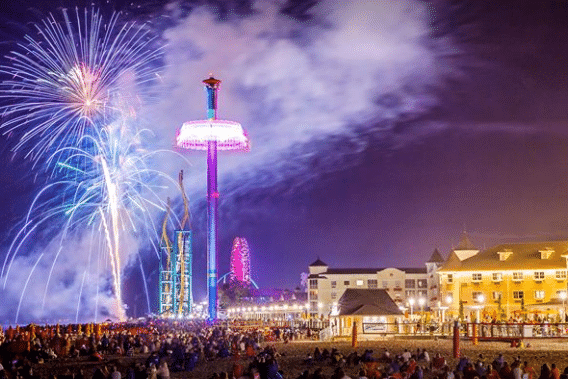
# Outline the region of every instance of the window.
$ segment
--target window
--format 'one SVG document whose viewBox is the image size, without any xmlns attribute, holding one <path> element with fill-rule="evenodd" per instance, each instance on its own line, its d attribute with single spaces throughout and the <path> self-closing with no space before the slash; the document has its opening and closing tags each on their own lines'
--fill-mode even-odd
<svg viewBox="0 0 568 379">
<path fill-rule="evenodd" d="M 545 276 L 543 271 L 537 271 L 535 272 L 534 273 L 534 279 L 537 280 L 543 280 Z"/>
<path fill-rule="evenodd" d="M 498 291 L 493 291 L 492 294 L 492 299 L 496 301 L 499 301 L 500 298 L 502 298 L 502 292 Z"/>
<path fill-rule="evenodd" d="M 395 287 L 397 288 L 401 288 L 401 282 L 399 281 L 395 281 Z"/>
<path fill-rule="evenodd" d="M 336 299 L 337 295 L 337 293 L 333 292 L 331 294 L 331 299 L 334 300 Z"/>
<path fill-rule="evenodd" d="M 565 298 L 563 299 L 565 300 L 567 296 L 567 291 L 565 290 L 560 290 L 556 292 L 556 298 L 561 299 Z"/>
<path fill-rule="evenodd" d="M 310 293 L 310 299 L 313 300 L 317 300 L 318 298 L 318 293 L 317 291 L 311 290 Z"/>
<path fill-rule="evenodd" d="M 363 280 L 356 280 L 356 285 L 359 286 L 363 286 L 364 282 Z"/>
<path fill-rule="evenodd" d="M 375 279 L 369 279 L 368 282 L 368 288 L 372 288 L 374 289 L 378 288 L 378 281 Z"/>
<path fill-rule="evenodd" d="M 350 281 L 344 281 L 344 285 L 347 286 L 349 286 L 350 285 Z"/>
<path fill-rule="evenodd" d="M 337 284 L 337 282 L 335 281 L 331 281 L 331 288 L 336 288 Z"/>
<path fill-rule="evenodd" d="M 556 271 L 556 279 L 563 280 L 567 278 L 567 271 L 563 270 L 559 270 L 561 271 Z"/>
<path fill-rule="evenodd" d="M 418 288 L 427 288 L 428 284 L 427 283 L 427 279 L 419 279 L 418 278 L 417 283 Z"/>
<path fill-rule="evenodd" d="M 317 301 L 314 301 L 310 302 L 310 310 L 313 312 L 317 312 L 318 308 L 318 303 Z"/>
<path fill-rule="evenodd" d="M 545 291 L 543 290 L 535 290 L 534 293 L 534 298 L 538 300 L 543 300 L 545 297 Z"/>
<path fill-rule="evenodd" d="M 405 293 L 405 297 L 407 297 L 407 298 L 416 296 L 416 291 L 414 290 L 406 290 Z"/>
<path fill-rule="evenodd" d="M 382 288 L 388 288 L 388 281 L 382 281 Z"/>
<path fill-rule="evenodd" d="M 523 272 L 513 272 L 513 281 L 522 281 L 523 279 Z"/>
<path fill-rule="evenodd" d="M 517 300 L 520 300 L 524 298 L 524 292 L 522 291 L 513 291 L 513 298 Z"/>
<path fill-rule="evenodd" d="M 310 279 L 309 284 L 310 289 L 317 289 L 318 287 L 318 280 L 316 279 Z"/>
<path fill-rule="evenodd" d="M 477 291 L 473 291 L 472 294 L 472 298 L 475 303 L 480 303 L 484 302 L 485 298 L 482 292 Z"/>
<path fill-rule="evenodd" d="M 425 299 L 428 295 L 428 294 L 427 290 L 418 290 L 417 292 L 417 296 L 421 297 L 425 297 Z"/>
<path fill-rule="evenodd" d="M 492 275 L 492 279 L 494 282 L 498 282 L 502 281 L 503 277 L 503 274 L 501 273 L 493 273 Z"/>
<path fill-rule="evenodd" d="M 481 281 L 482 279 L 482 274 L 480 273 L 473 273 L 472 276 L 472 281 L 477 282 Z"/>
<path fill-rule="evenodd" d="M 447 282 L 449 283 L 453 283 L 453 274 L 448 274 L 447 277 Z"/>
<path fill-rule="evenodd" d="M 406 279 L 405 282 L 405 287 L 408 288 L 415 288 L 416 284 L 416 281 L 413 279 Z"/>
</svg>

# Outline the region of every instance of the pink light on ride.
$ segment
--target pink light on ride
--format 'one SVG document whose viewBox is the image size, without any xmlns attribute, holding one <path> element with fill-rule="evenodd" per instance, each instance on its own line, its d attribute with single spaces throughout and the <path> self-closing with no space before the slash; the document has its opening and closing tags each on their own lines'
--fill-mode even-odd
<svg viewBox="0 0 568 379">
<path fill-rule="evenodd" d="M 213 119 L 211 120 L 205 120 L 191 121 L 184 123 L 179 131 L 177 138 L 177 146 L 188 149 L 199 150 L 207 150 L 209 141 L 217 141 L 217 150 L 239 150 L 250 151 L 250 146 L 249 141 L 241 125 L 237 122 Z"/>
</svg>

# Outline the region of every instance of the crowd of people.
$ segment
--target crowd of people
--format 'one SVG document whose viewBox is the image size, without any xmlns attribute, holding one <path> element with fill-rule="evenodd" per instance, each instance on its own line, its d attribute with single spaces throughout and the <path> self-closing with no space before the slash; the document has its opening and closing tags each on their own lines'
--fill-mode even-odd
<svg viewBox="0 0 568 379">
<path fill-rule="evenodd" d="M 434 354 L 432 358 L 426 349 L 419 349 L 414 353 L 405 348 L 401 354 L 393 354 L 387 349 L 377 356 L 373 355 L 373 351 L 368 349 L 361 355 L 354 351 L 347 355 L 343 355 L 336 349 L 329 350 L 316 347 L 313 353 L 307 356 L 303 363 L 310 367 L 318 362 L 334 366 L 334 372 L 328 379 L 422 379 L 426 378 L 433 379 L 568 379 L 568 366 L 561 373 L 554 363 L 550 365 L 543 363 L 538 374 L 535 368 L 527 361 L 522 361 L 520 356 L 515 356 L 511 362 L 506 361 L 503 354 L 499 354 L 490 362 L 486 360 L 483 354 L 479 354 L 476 359 L 472 360 L 465 355 L 461 355 L 455 367 L 450 366 L 444 356 L 439 353 Z M 297 379 L 325 379 L 320 366 L 311 371 L 308 367 Z M 352 375 L 346 375 L 346 371 L 356 373 Z"/>
<path fill-rule="evenodd" d="M 473 360 L 463 354 L 457 363 L 450 365 L 444 356 L 439 353 L 434 354 L 424 349 L 399 351 L 384 349 L 376 353 L 369 349 L 360 353 L 355 348 L 345 353 L 336 348 L 315 347 L 306 357 L 298 359 L 295 372 L 303 371 L 300 375 L 287 373 L 278 365 L 281 357 L 277 346 L 310 336 L 312 332 L 275 328 L 244 327 L 235 325 L 211 325 L 195 322 L 172 322 L 154 320 L 143 325 L 109 324 L 103 326 L 32 327 L 11 329 L 0 335 L 0 379 L 123 379 L 168 379 L 173 375 L 187 378 L 200 364 L 219 369 L 210 379 L 350 379 L 537 379 L 568 379 L 568 367 L 562 371 L 554 365 L 540 364 L 539 371 L 519 356 L 508 362 L 501 354 L 489 361 L 481 353 Z"/>
<path fill-rule="evenodd" d="M 225 326 L 212 326 L 199 322 L 173 322 L 155 320 L 144 325 L 110 324 L 103 330 L 78 325 L 65 327 L 56 326 L 16 328 L 0 334 L 0 379 L 9 378 L 35 379 L 41 377 L 34 374 L 33 368 L 52 360 L 73 359 L 94 362 L 92 375 L 79 371 L 50 373 L 50 379 L 83 379 L 85 375 L 98 379 L 120 379 L 124 376 L 129 379 L 169 379 L 170 372 L 193 371 L 198 364 L 215 364 L 216 360 L 233 359 L 235 363 L 234 373 L 243 375 L 245 367 L 238 363 L 241 359 L 251 360 L 251 364 L 246 367 L 247 373 L 252 371 L 260 378 L 275 378 L 279 375 L 275 349 L 268 346 L 261 348 L 261 344 L 270 341 L 286 343 L 311 334 L 305 331 L 293 330 L 286 328 L 244 328 Z M 115 365 L 107 365 L 108 357 L 122 357 L 146 357 L 145 362 L 136 361 L 125 371 Z"/>
</svg>

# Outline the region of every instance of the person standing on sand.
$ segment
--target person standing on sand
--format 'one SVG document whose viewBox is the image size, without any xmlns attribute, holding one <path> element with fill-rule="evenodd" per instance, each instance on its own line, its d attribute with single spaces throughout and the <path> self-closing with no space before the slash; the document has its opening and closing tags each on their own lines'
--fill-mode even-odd
<svg viewBox="0 0 568 379">
<path fill-rule="evenodd" d="M 560 379 L 560 372 L 558 368 L 557 368 L 555 363 L 554 362 L 551 366 L 551 375 L 552 379 Z"/>
<path fill-rule="evenodd" d="M 527 379 L 536 379 L 536 372 L 532 366 L 526 360 L 524 363 L 524 373 L 528 375 Z"/>
</svg>

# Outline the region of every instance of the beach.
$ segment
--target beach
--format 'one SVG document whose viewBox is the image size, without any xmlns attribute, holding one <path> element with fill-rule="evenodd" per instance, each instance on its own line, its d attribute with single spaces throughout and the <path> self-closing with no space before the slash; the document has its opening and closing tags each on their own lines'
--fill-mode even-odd
<svg viewBox="0 0 568 379">
<path fill-rule="evenodd" d="M 543 363 L 555 363 L 562 370 L 568 366 L 568 341 L 557 339 L 542 340 L 533 339 L 524 341 L 530 346 L 523 348 L 512 348 L 508 342 L 481 342 L 475 347 L 471 341 L 460 341 L 460 352 L 475 361 L 479 354 L 484 354 L 485 362 L 489 363 L 501 352 L 508 362 L 512 362 L 513 358 L 520 356 L 523 361 L 529 361 L 538 373 Z M 328 363 L 316 363 L 309 365 L 304 363 L 305 358 L 317 348 L 330 350 L 335 347 L 344 355 L 351 353 L 354 349 L 349 342 L 293 341 L 288 343 L 279 342 L 265 343 L 275 347 L 279 354 L 278 363 L 286 379 L 294 379 L 307 369 L 313 371 L 318 367 L 322 367 L 324 375 L 330 377 L 335 367 Z M 442 354 L 449 363 L 451 367 L 455 367 L 457 360 L 452 357 L 452 339 L 398 339 L 388 338 L 379 340 L 359 342 L 355 349 L 360 355 L 367 349 L 373 350 L 375 357 L 379 357 L 386 347 L 392 354 L 400 354 L 406 349 L 414 353 L 418 348 L 427 350 L 432 358 L 436 353 Z M 34 365 L 34 371 L 41 374 L 52 373 L 61 375 L 68 369 L 75 373 L 81 368 L 84 372 L 85 378 L 90 378 L 95 367 L 103 365 L 117 365 L 124 378 L 127 368 L 136 363 L 144 363 L 148 355 L 137 354 L 133 357 L 125 357 L 109 355 L 104 357 L 104 363 L 89 362 L 86 358 L 64 358 L 42 364 Z M 209 378 L 215 373 L 230 372 L 235 362 L 235 357 L 230 357 L 206 362 L 200 362 L 192 372 L 171 372 L 171 378 Z M 358 371 L 358 366 L 344 368 L 346 374 L 355 378 Z M 246 368 L 251 361 L 245 357 L 240 357 L 237 361 Z"/>
</svg>

